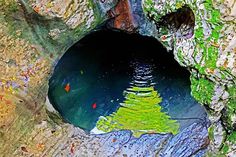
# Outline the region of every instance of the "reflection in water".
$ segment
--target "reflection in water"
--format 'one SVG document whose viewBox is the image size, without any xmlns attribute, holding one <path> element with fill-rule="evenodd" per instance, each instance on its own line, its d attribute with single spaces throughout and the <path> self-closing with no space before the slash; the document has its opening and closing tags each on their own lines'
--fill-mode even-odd
<svg viewBox="0 0 236 157">
<path fill-rule="evenodd" d="M 153 80 L 152 70 L 153 72 L 153 70 L 151 65 L 149 64 L 142 63 L 136 62 L 137 63 L 133 63 L 131 67 L 135 68 L 134 69 L 133 79 L 132 80 L 130 84 L 135 87 L 147 87 L 154 86 L 155 84 Z"/>
<path fill-rule="evenodd" d="M 129 35 L 118 32 L 102 31 L 89 35 L 77 44 L 68 50 L 58 63 L 49 82 L 49 91 L 48 95 L 50 101 L 53 105 L 61 114 L 65 120 L 88 131 L 94 128 L 99 117 L 106 116 L 116 111 L 124 100 L 123 92 L 131 85 L 140 87 L 149 84 L 153 85 L 162 98 L 161 106 L 163 107 L 163 111 L 168 113 L 172 118 L 185 118 L 191 117 L 204 119 L 206 115 L 204 109 L 190 96 L 190 90 L 189 73 L 179 66 L 175 61 L 172 54 L 167 52 L 155 39 L 133 35 Z M 180 120 L 180 130 L 198 119 Z M 147 68 L 143 72 L 139 67 Z M 133 75 L 134 68 L 137 75 Z"/>
<path fill-rule="evenodd" d="M 177 134 L 179 130 L 179 125 L 176 120 L 171 120 L 167 114 L 162 111 L 160 104 L 162 100 L 159 94 L 154 87 L 155 83 L 153 81 L 152 70 L 152 66 L 148 64 L 138 62 L 133 66 L 134 70 L 133 79 L 130 84 L 132 85 L 124 91 L 124 95 L 125 99 L 123 103 L 121 103 L 121 107 L 115 112 L 106 117 L 102 116 L 98 120 L 95 130 L 100 130 L 105 132 L 109 132 L 124 129 L 128 129 L 132 131 L 134 136 L 138 137 L 145 133 L 170 133 Z M 94 130 L 91 131 L 94 132 Z"/>
</svg>

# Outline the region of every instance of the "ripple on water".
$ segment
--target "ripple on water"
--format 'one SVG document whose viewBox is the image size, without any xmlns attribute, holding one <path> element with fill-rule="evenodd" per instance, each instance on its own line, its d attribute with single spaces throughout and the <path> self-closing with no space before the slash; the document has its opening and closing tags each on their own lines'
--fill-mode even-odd
<svg viewBox="0 0 236 157">
<path fill-rule="evenodd" d="M 130 92 L 128 88 L 130 85 L 139 87 L 154 86 L 162 98 L 161 106 L 163 107 L 163 111 L 172 117 L 178 119 L 181 130 L 195 121 L 206 118 L 206 113 L 203 107 L 198 104 L 190 95 L 190 88 L 189 73 L 181 68 L 175 61 L 172 55 L 167 52 L 156 40 L 137 36 L 133 37 L 127 34 L 119 35 L 113 32 L 108 32 L 108 34 L 98 34 L 87 39 L 81 43 L 69 49 L 59 61 L 49 82 L 49 91 L 48 96 L 50 101 L 59 112 L 65 120 L 88 131 L 92 130 L 95 126 L 97 121 L 100 116 L 106 116 L 117 110 L 124 99 L 123 91 Z M 118 41 L 122 47 L 115 47 Z M 64 88 L 69 85 L 69 89 L 67 92 Z M 152 53 L 156 49 L 156 53 Z"/>
</svg>

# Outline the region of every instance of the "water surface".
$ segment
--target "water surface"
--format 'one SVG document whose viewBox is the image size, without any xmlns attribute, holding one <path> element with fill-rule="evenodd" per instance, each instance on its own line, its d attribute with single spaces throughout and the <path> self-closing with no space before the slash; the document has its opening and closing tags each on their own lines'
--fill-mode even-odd
<svg viewBox="0 0 236 157">
<path fill-rule="evenodd" d="M 141 64 L 150 65 L 153 67 L 151 80 L 153 81 L 155 88 L 160 94 L 163 99 L 161 105 L 163 108 L 163 112 L 167 112 L 171 117 L 179 120 L 181 129 L 196 121 L 206 118 L 206 114 L 204 108 L 197 103 L 190 95 L 190 89 L 189 72 L 183 68 L 175 61 L 172 53 L 166 51 L 158 41 L 152 38 L 137 36 L 139 35 L 129 35 L 124 33 L 108 31 L 101 31 L 89 35 L 68 50 L 65 54 L 59 61 L 49 82 L 49 100 L 60 113 L 65 120 L 88 131 L 94 128 L 99 116 L 106 116 L 117 110 L 124 99 L 123 92 L 129 87 L 133 77 L 134 63 L 141 63 L 135 65 L 138 66 Z M 69 85 L 70 89 L 68 92 L 64 88 Z"/>
</svg>

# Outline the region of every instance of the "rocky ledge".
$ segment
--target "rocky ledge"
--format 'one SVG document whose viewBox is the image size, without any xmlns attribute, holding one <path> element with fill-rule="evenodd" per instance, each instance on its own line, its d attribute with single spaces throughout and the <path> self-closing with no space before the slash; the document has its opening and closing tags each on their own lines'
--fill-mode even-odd
<svg viewBox="0 0 236 157">
<path fill-rule="evenodd" d="M 70 140 L 54 153 L 52 156 L 87 156 L 91 157 L 94 156 L 98 157 L 107 156 L 120 156 L 124 157 L 141 156 L 148 156 L 152 157 L 156 156 L 165 157 L 188 157 L 194 155 L 200 157 L 202 152 L 207 146 L 209 144 L 208 133 L 206 126 L 201 123 L 194 123 L 186 128 L 181 132 L 175 136 L 171 134 L 145 134 L 138 138 L 133 137 L 131 131 L 126 130 L 97 135 L 91 135 L 88 137 L 81 143 L 81 139 L 77 137 L 78 133 L 75 131 Z"/>
</svg>

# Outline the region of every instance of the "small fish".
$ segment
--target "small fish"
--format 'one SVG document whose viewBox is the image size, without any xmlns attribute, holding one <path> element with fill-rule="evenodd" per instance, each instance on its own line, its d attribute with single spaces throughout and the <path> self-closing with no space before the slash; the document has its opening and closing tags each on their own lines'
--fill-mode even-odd
<svg viewBox="0 0 236 157">
<path fill-rule="evenodd" d="M 70 85 L 71 84 L 67 83 L 64 89 L 65 89 L 66 92 L 69 92 L 70 90 Z"/>
<path fill-rule="evenodd" d="M 97 104 L 95 102 L 93 105 L 92 103 L 92 108 L 95 109 L 97 108 Z"/>
</svg>

